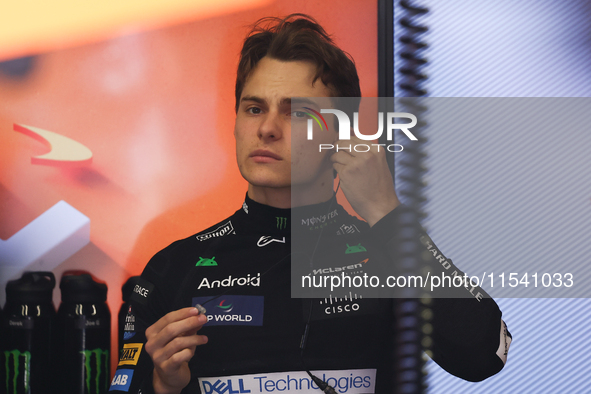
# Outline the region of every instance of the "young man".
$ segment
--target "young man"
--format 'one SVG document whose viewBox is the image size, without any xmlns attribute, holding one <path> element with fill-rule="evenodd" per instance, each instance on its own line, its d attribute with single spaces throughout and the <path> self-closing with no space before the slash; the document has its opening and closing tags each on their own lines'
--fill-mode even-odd
<svg viewBox="0 0 591 394">
<path fill-rule="evenodd" d="M 316 134 L 313 147 L 308 139 L 291 137 L 293 120 L 303 117 L 293 98 L 308 98 L 301 108 L 334 106 L 331 97 L 361 97 L 355 64 L 331 40 L 314 20 L 301 14 L 281 19 L 271 18 L 260 21 L 246 40 L 241 55 L 236 86 L 236 153 L 239 170 L 249 185 L 244 204 L 233 216 L 197 234 L 176 242 L 155 255 L 145 269 L 132 299 L 121 360 L 110 390 L 137 393 L 258 393 L 278 391 L 290 393 L 317 392 L 318 386 L 305 371 L 314 369 L 319 378 L 344 393 L 384 393 L 393 391 L 392 369 L 394 362 L 394 301 L 390 299 L 291 299 L 290 263 L 301 258 L 314 264 L 319 236 L 348 245 L 344 253 L 366 263 L 374 251 L 389 243 L 388 226 L 396 221 L 400 208 L 383 150 L 359 154 L 355 152 L 318 152 L 318 142 L 338 144 L 337 133 L 326 130 Z M 433 357 L 442 367 L 456 375 L 475 382 L 498 372 L 506 362 L 506 338 L 500 312 L 492 299 L 446 299 L 433 305 Z M 339 174 L 340 186 L 351 205 L 366 223 L 347 214 L 334 200 L 333 171 Z M 291 228 L 309 227 L 311 218 L 317 218 L 323 224 L 306 229 L 302 248 L 293 250 Z M 382 253 L 394 262 L 396 250 Z M 207 308 L 205 316 L 194 307 L 198 304 Z M 433 253 L 434 267 L 440 266 Z"/>
</svg>

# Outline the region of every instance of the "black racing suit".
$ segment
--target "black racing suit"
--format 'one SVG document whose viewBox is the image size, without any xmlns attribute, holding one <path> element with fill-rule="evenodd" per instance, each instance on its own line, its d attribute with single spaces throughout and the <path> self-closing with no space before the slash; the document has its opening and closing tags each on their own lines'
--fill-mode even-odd
<svg viewBox="0 0 591 394">
<path fill-rule="evenodd" d="M 206 307 L 209 320 L 198 333 L 208 335 L 209 343 L 197 347 L 190 364 L 192 380 L 182 393 L 259 393 L 280 392 L 289 393 L 320 392 L 303 370 L 310 369 L 341 393 L 392 393 L 395 346 L 395 299 L 359 298 L 355 293 L 343 298 L 299 299 L 290 297 L 290 263 L 292 254 L 303 252 L 313 256 L 317 234 L 343 241 L 343 247 L 350 261 L 359 260 L 359 264 L 344 265 L 340 269 L 363 273 L 362 263 L 369 265 L 365 252 L 389 243 L 386 234 L 402 208 L 397 208 L 372 227 L 350 215 L 332 199 L 324 203 L 290 210 L 270 207 L 254 202 L 247 196 L 242 208 L 227 219 L 195 235 L 175 242 L 158 253 L 148 263 L 134 292 L 128 316 L 121 359 L 110 390 L 146 394 L 153 392 L 152 383 L 153 364 L 145 349 L 145 329 L 169 312 L 197 304 Z M 481 380 L 500 371 L 504 364 L 495 353 L 500 344 L 501 313 L 495 302 L 477 287 L 479 296 L 459 299 L 435 299 L 431 305 L 432 346 L 433 359 L 448 372 L 471 381 Z M 308 251 L 291 251 L 291 220 L 297 226 L 303 226 L 310 236 Z M 429 242 L 422 242 L 432 255 L 433 266 L 443 270 L 441 261 L 449 262 Z M 300 349 L 303 332 L 309 320 L 309 329 L 303 356 Z"/>
</svg>

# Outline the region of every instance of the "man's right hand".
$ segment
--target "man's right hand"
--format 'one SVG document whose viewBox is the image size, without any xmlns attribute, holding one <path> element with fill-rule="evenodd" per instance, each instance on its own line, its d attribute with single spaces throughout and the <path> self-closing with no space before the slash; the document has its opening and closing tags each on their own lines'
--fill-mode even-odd
<svg viewBox="0 0 591 394">
<path fill-rule="evenodd" d="M 153 386 L 156 394 L 177 394 L 190 383 L 191 375 L 188 363 L 193 356 L 197 345 L 206 344 L 208 340 L 207 336 L 195 334 L 207 321 L 207 316 L 199 315 L 199 311 L 193 307 L 188 307 L 171 312 L 164 316 L 151 326 L 146 329 L 146 341 L 145 349 L 151 357 L 154 363 Z"/>
</svg>

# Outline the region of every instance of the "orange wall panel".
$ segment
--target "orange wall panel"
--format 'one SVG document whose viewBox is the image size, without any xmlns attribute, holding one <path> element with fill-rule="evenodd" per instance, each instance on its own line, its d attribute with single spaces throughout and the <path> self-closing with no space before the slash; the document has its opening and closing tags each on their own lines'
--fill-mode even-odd
<svg viewBox="0 0 591 394">
<path fill-rule="evenodd" d="M 301 1 L 297 3 L 278 1 L 263 7 L 145 32 L 113 37 L 103 41 L 41 54 L 35 57 L 31 71 L 24 77 L 11 79 L 0 73 L 0 239 L 6 241 L 62 199 L 90 219 L 90 243 L 65 260 L 51 268 L 59 279 L 64 271 L 74 269 L 89 271 L 110 286 L 108 300 L 113 318 L 113 343 L 116 343 L 116 315 L 121 304 L 121 286 L 129 276 L 139 274 L 151 256 L 174 240 L 191 235 L 228 216 L 241 206 L 247 188 L 235 165 L 233 133 L 234 115 L 234 86 L 239 50 L 250 25 L 263 16 L 282 16 L 295 12 L 307 13 L 315 17 L 335 39 L 336 43 L 354 57 L 359 71 L 363 96 L 377 96 L 377 4 L 349 0 L 345 1 Z M 28 125 L 63 135 L 87 147 L 92 153 L 92 162 L 63 166 L 33 164 L 30 158 L 47 153 L 48 145 L 14 130 L 14 124 Z M 53 296 L 57 306 L 60 292 L 56 290 Z M 116 366 L 116 351 L 111 363 Z M 3 288 L 7 278 L 1 278 Z"/>
</svg>

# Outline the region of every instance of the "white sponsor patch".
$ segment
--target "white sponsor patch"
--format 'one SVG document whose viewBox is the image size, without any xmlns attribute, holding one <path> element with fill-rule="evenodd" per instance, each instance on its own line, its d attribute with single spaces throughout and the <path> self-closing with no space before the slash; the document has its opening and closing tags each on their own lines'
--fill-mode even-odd
<svg viewBox="0 0 591 394">
<path fill-rule="evenodd" d="M 214 230 L 207 233 L 201 234 L 195 237 L 200 241 L 204 241 L 212 238 L 221 237 L 230 234 L 235 234 L 235 232 L 231 221 L 226 222 Z"/>
<path fill-rule="evenodd" d="M 338 216 L 338 212 L 336 208 L 334 210 L 326 214 L 325 214 L 318 216 L 314 216 L 309 218 L 303 219 L 301 219 L 301 225 L 309 226 L 313 226 L 324 223 L 328 220 L 333 219 L 337 216 Z"/>
<path fill-rule="evenodd" d="M 317 394 L 321 391 L 305 371 L 292 371 L 290 372 L 268 373 L 205 378 L 199 378 L 200 388 L 203 394 L 244 393 L 254 394 L 259 393 L 271 393 L 275 392 L 305 394 Z M 376 369 L 356 369 L 354 370 L 320 371 L 312 371 L 313 374 L 334 388 L 337 393 L 346 394 L 375 394 L 375 383 Z"/>
<path fill-rule="evenodd" d="M 235 277 L 231 276 L 231 275 L 224 279 L 218 280 L 211 280 L 204 277 L 201 281 L 198 287 L 198 290 L 204 287 L 209 288 L 243 286 L 248 285 L 257 287 L 260 286 L 260 280 L 261 274 L 257 273 L 256 275 L 247 274 L 247 277 Z"/>
</svg>

